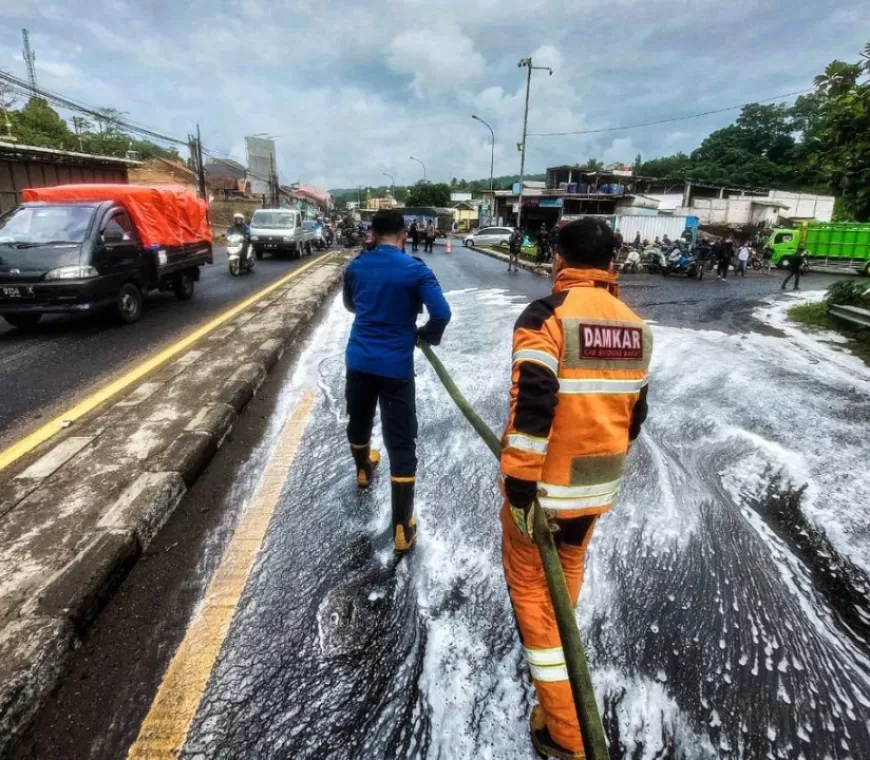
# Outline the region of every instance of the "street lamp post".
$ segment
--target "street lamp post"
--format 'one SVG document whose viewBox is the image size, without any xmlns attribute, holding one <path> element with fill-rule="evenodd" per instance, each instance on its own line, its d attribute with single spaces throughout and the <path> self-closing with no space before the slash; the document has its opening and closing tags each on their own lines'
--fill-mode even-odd
<svg viewBox="0 0 870 760">
<path fill-rule="evenodd" d="M 521 59 L 518 63 L 518 68 L 527 67 L 527 82 L 525 100 L 524 122 L 522 140 L 518 147 L 521 152 L 521 160 L 518 203 L 517 222 L 517 228 L 521 228 L 522 203 L 523 199 L 524 171 L 526 152 L 527 129 L 529 102 L 531 75 L 533 70 L 547 70 L 552 77 L 553 72 L 552 68 L 544 66 L 534 66 L 531 57 Z"/>
<path fill-rule="evenodd" d="M 412 160 L 420 164 L 422 168 L 423 172 L 423 180 L 426 181 L 427 177 L 425 164 L 420 160 L 414 157 L 415 156 L 410 156 L 410 160 Z"/>
<path fill-rule="evenodd" d="M 472 118 L 478 121 L 487 127 L 491 134 L 491 159 L 490 182 L 490 200 L 489 204 L 490 214 L 490 225 L 492 222 L 492 210 L 494 206 L 494 187 L 493 183 L 494 163 L 494 132 L 491 126 L 485 121 L 476 115 L 472 114 Z"/>
<path fill-rule="evenodd" d="M 395 201 L 394 193 L 395 181 L 392 175 L 388 173 L 384 172 L 383 171 L 382 175 L 388 177 L 391 181 L 390 191 L 391 195 Z"/>
</svg>

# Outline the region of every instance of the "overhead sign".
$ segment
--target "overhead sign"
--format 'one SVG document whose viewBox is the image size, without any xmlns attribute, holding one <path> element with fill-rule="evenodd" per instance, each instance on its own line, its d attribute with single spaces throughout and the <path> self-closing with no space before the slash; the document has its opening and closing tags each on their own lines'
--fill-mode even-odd
<svg viewBox="0 0 870 760">
<path fill-rule="evenodd" d="M 518 182 L 514 182 L 512 188 L 512 193 L 515 195 L 519 195 L 520 191 L 520 183 Z"/>
<path fill-rule="evenodd" d="M 538 205 L 541 207 L 557 208 L 561 208 L 563 205 L 563 198 L 541 198 Z"/>
</svg>

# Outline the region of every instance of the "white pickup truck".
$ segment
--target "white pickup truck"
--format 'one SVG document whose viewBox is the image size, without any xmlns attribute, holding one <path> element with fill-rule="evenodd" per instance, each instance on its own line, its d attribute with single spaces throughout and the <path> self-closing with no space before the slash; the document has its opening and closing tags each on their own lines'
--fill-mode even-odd
<svg viewBox="0 0 870 760">
<path fill-rule="evenodd" d="M 288 209 L 258 209 L 253 213 L 250 224 L 251 245 L 258 260 L 267 252 L 277 255 L 289 255 L 293 258 L 299 258 L 305 254 L 310 255 L 316 244 L 316 233 L 303 225 L 300 211 Z"/>
</svg>

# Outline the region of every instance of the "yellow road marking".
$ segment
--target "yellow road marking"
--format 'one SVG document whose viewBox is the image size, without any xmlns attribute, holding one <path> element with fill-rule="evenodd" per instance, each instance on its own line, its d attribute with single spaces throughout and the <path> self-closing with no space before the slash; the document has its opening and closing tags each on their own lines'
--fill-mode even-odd
<svg viewBox="0 0 870 760">
<path fill-rule="evenodd" d="M 169 666 L 136 740 L 128 752 L 128 760 L 165 760 L 177 758 L 184 746 L 190 726 L 196 713 L 251 570 L 257 558 L 288 473 L 299 447 L 303 433 L 315 402 L 315 392 L 306 390 L 295 410 L 282 429 L 277 447 L 267 465 L 262 478 L 225 551 L 220 564 L 207 589 L 202 607 L 193 621 Z"/>
<path fill-rule="evenodd" d="M 320 262 L 324 257 L 319 258 L 298 268 L 221 314 L 175 343 L 153 356 L 9 447 L 0 452 L 0 470 L 2 470 L 58 433 L 71 423 L 79 419 L 162 365 L 267 295 Z"/>
</svg>

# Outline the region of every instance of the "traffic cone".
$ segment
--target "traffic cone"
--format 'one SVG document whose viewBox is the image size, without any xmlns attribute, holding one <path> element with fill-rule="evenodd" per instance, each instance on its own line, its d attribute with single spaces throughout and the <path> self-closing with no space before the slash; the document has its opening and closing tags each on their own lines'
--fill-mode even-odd
<svg viewBox="0 0 870 760">
<path fill-rule="evenodd" d="M 446 246 L 446 251 L 444 251 L 448 254 L 452 254 L 452 239 L 449 237 L 447 237 Z"/>
</svg>

